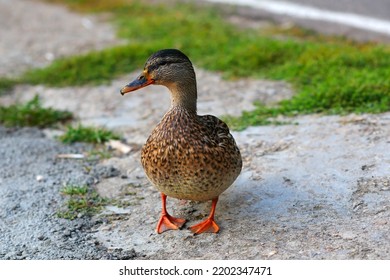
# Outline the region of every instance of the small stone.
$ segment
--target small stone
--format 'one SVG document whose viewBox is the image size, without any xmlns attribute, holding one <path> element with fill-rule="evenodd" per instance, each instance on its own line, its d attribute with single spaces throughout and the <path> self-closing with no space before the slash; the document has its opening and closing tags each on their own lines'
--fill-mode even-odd
<svg viewBox="0 0 390 280">
<path fill-rule="evenodd" d="M 379 220 L 378 220 L 374 223 L 377 225 L 383 226 L 384 225 L 388 224 L 388 221 L 385 219 L 381 219 Z"/>
<path fill-rule="evenodd" d="M 53 53 L 49 52 L 46 52 L 48 53 L 44 53 L 46 54 L 44 55 L 46 60 L 51 61 L 53 61 L 55 59 L 55 55 Z"/>
<path fill-rule="evenodd" d="M 267 257 L 270 257 L 278 253 L 277 252 L 276 250 L 272 250 L 274 251 L 270 251 L 267 255 Z"/>
<path fill-rule="evenodd" d="M 344 239 L 351 240 L 355 238 L 356 236 L 356 234 L 351 231 L 344 231 L 346 232 L 341 232 L 340 231 L 339 236 Z"/>
<path fill-rule="evenodd" d="M 41 182 L 45 179 L 44 178 L 42 175 L 37 175 L 36 177 L 36 181 Z"/>
<path fill-rule="evenodd" d="M 88 29 L 92 29 L 94 26 L 93 22 L 89 19 L 87 18 L 83 18 L 82 20 L 82 24 L 84 28 Z"/>
<path fill-rule="evenodd" d="M 46 239 L 45 236 L 41 235 L 38 237 L 38 240 L 42 241 Z"/>
</svg>

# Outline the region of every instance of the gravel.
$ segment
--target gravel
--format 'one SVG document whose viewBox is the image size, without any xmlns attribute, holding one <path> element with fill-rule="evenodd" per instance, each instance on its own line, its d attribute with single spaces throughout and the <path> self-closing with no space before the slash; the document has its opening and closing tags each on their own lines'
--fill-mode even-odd
<svg viewBox="0 0 390 280">
<path fill-rule="evenodd" d="M 84 217 L 72 221 L 58 218 L 56 213 L 63 207 L 66 198 L 59 193 L 65 185 L 83 185 L 88 180 L 90 175 L 84 171 L 89 163 L 83 161 L 59 159 L 55 156 L 61 153 L 80 153 L 88 148 L 82 145 L 65 146 L 54 140 L 46 138 L 42 131 L 33 128 L 21 129 L 7 129 L 0 126 L 0 156 L 2 164 L 0 175 L 0 234 L 0 259 L 101 259 L 132 258 L 136 255 L 132 250 L 128 252 L 109 251 L 94 238 L 92 234 L 100 224 L 100 220 Z M 42 176 L 40 180 L 37 180 L 37 176 Z"/>
</svg>

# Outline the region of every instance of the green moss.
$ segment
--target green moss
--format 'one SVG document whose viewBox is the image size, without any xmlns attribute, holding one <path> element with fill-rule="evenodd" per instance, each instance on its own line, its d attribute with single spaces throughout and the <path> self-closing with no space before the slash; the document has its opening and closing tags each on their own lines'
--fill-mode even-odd
<svg viewBox="0 0 390 280">
<path fill-rule="evenodd" d="M 115 156 L 115 151 L 104 146 L 98 146 L 100 145 L 96 146 L 91 150 L 87 152 L 87 156 L 88 155 L 86 159 L 89 161 L 94 161 L 98 160 L 98 161 L 111 158 Z"/>
<path fill-rule="evenodd" d="M 74 118 L 70 112 L 57 110 L 50 108 L 43 108 L 38 96 L 35 96 L 33 99 L 24 104 L 17 104 L 9 106 L 0 106 L 0 124 L 10 127 L 11 126 L 21 127 L 28 126 L 34 126 L 42 128 L 55 126 L 57 124 L 66 122 Z"/>
<path fill-rule="evenodd" d="M 69 185 L 62 189 L 61 193 L 67 196 L 68 198 L 65 205 L 63 210 L 57 212 L 58 217 L 72 220 L 78 217 L 87 215 L 91 215 L 95 214 L 101 210 L 104 206 L 108 205 L 110 201 L 107 199 L 100 197 L 96 191 L 90 190 L 87 186 Z"/>
<path fill-rule="evenodd" d="M 65 195 L 76 196 L 83 196 L 87 194 L 88 192 L 88 187 L 86 186 L 68 185 L 61 190 L 61 193 Z"/>
</svg>

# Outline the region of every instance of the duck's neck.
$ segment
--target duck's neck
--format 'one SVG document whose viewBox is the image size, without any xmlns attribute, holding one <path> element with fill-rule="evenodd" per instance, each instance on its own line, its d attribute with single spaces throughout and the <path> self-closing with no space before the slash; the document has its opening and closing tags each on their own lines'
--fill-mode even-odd
<svg viewBox="0 0 390 280">
<path fill-rule="evenodd" d="M 169 86 L 168 87 L 171 92 L 171 109 L 176 108 L 184 109 L 189 112 L 196 114 L 197 110 L 197 90 L 195 77 L 190 80 L 183 80 L 179 82 L 174 83 Z"/>
</svg>

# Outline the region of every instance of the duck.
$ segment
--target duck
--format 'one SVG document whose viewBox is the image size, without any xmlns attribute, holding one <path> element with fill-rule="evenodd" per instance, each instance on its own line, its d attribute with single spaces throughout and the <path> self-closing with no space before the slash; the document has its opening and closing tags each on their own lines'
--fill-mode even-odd
<svg viewBox="0 0 390 280">
<path fill-rule="evenodd" d="M 119 91 L 123 95 L 135 91 L 150 85 L 161 85 L 167 87 L 170 93 L 171 104 L 169 109 L 147 139 L 141 150 L 141 162 L 146 175 L 149 180 L 157 189 L 161 193 L 162 209 L 156 228 L 157 233 L 162 233 L 168 230 L 174 230 L 181 229 L 186 222 L 185 219 L 172 216 L 168 213 L 166 205 L 167 196 L 182 200 L 201 201 L 211 201 L 211 211 L 205 220 L 188 228 L 196 235 L 207 232 L 212 233 L 218 233 L 220 228 L 215 221 L 215 212 L 219 196 L 232 185 L 241 172 L 242 162 L 240 151 L 226 123 L 212 115 L 197 115 L 197 84 L 196 77 L 192 62 L 183 52 L 177 49 L 163 49 L 154 53 L 147 59 L 142 72 L 136 79 L 125 86 Z"/>
</svg>

